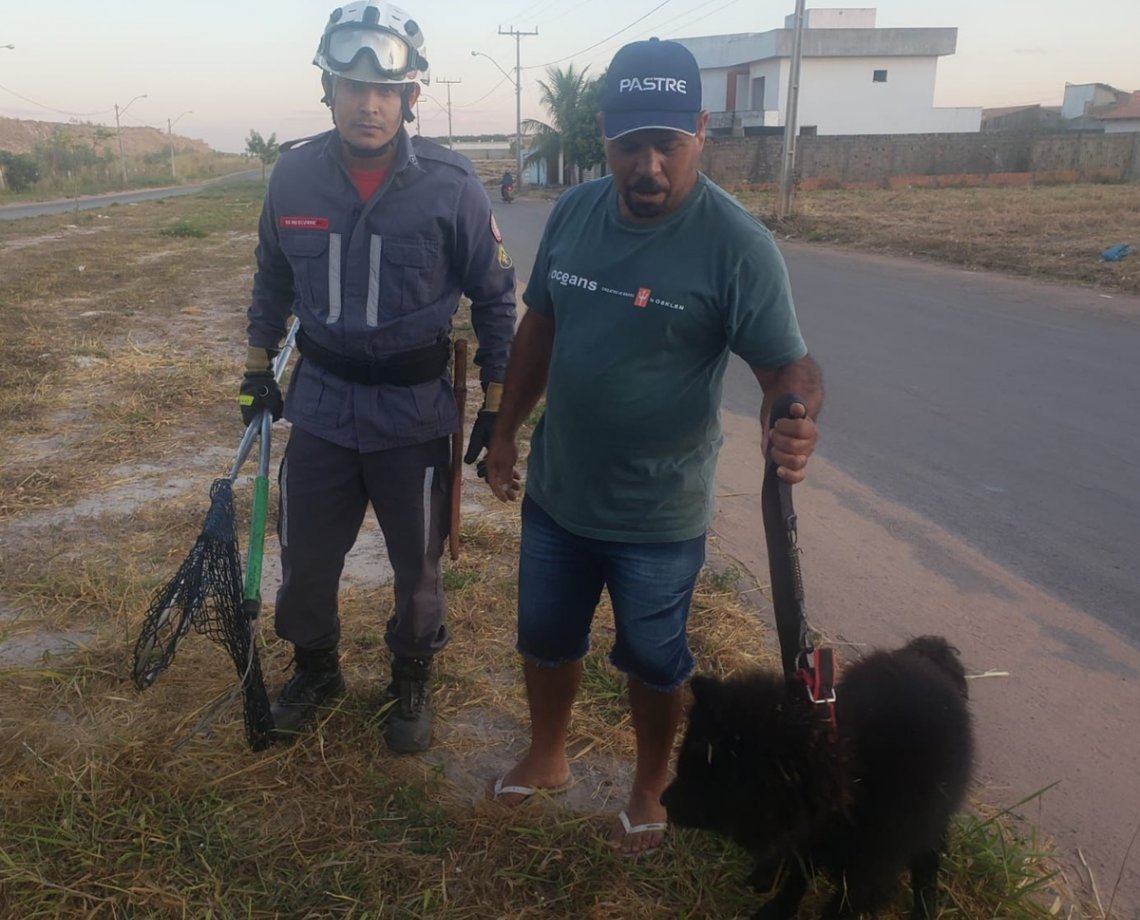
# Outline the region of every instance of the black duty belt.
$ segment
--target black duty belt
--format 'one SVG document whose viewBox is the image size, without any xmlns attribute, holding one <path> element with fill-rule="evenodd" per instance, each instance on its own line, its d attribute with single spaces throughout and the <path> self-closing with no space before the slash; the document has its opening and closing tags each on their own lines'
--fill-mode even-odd
<svg viewBox="0 0 1140 920">
<path fill-rule="evenodd" d="M 344 380 L 360 384 L 410 386 L 426 383 L 445 375 L 450 355 L 450 340 L 445 338 L 429 346 L 393 355 L 381 360 L 373 361 L 343 356 L 318 345 L 302 330 L 298 330 L 295 343 L 302 356 L 324 370 Z"/>
</svg>

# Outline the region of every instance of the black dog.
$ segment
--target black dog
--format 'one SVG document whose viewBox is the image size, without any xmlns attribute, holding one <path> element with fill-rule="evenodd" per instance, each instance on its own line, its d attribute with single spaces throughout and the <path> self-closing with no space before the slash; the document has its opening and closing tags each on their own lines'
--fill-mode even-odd
<svg viewBox="0 0 1140 920">
<path fill-rule="evenodd" d="M 756 856 L 758 865 L 750 880 L 759 890 L 768 891 L 783 871 L 783 881 L 773 898 L 754 915 L 757 920 L 785 920 L 795 914 L 813 870 L 826 870 L 837 888 L 823 913 L 830 920 L 873 913 L 891 898 L 903 870 L 910 868 L 916 920 L 935 917 L 938 869 L 950 819 L 962 804 L 972 772 L 973 741 L 964 671 L 953 648 L 941 637 L 925 636 L 894 652 L 875 652 L 849 667 L 837 685 L 833 724 L 826 705 L 812 704 L 801 681 L 761 672 L 724 681 L 698 676 L 691 681 L 694 702 L 678 759 L 676 777 L 661 797 L 672 824 L 708 829 L 726 835 Z"/>
</svg>

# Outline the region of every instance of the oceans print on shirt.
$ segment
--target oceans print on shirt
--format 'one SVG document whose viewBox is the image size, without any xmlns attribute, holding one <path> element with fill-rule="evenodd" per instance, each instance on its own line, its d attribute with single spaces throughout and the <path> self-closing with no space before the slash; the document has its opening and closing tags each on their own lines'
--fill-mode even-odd
<svg viewBox="0 0 1140 920">
<path fill-rule="evenodd" d="M 646 308 L 651 304 L 674 310 L 682 311 L 686 309 L 684 304 L 659 297 L 654 297 L 651 287 L 640 287 L 635 291 L 620 290 L 600 283 L 596 280 L 555 268 L 549 272 L 549 278 L 564 287 L 574 287 L 591 293 L 597 292 L 630 300 L 636 308 Z"/>
</svg>

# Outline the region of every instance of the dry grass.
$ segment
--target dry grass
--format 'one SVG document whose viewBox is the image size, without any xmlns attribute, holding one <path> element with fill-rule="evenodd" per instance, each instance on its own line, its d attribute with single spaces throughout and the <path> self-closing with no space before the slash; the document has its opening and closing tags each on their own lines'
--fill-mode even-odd
<svg viewBox="0 0 1140 920">
<path fill-rule="evenodd" d="M 438 659 L 437 744 L 423 757 L 395 757 L 384 746 L 379 712 L 387 671 L 382 627 L 393 600 L 388 585 L 349 586 L 342 594 L 344 664 L 350 693 L 308 736 L 258 755 L 247 751 L 237 703 L 228 706 L 203 734 L 186 739 L 202 713 L 235 682 L 224 652 L 197 635 L 184 640 L 173 666 L 144 694 L 128 679 L 132 647 L 151 591 L 175 570 L 201 526 L 210 480 L 227 468 L 240 431 L 231 397 L 239 368 L 259 187 L 95 213 L 70 225 L 53 218 L 0 226 L 0 317 L 6 331 L 0 363 L 0 645 L 0 766 L 7 786 L 0 802 L 0 916 L 16 918 L 496 918 L 691 918 L 747 916 L 756 906 L 742 853 L 711 836 L 678 830 L 659 854 L 635 862 L 617 857 L 605 843 L 606 830 L 631 781 L 632 740 L 621 680 L 605 660 L 613 619 L 603 607 L 572 727 L 574 787 L 556 803 L 539 801 L 513 812 L 484 801 L 485 784 L 523 751 L 526 710 L 513 640 L 518 508 L 495 505 L 465 519 L 462 558 L 445 570 L 453 643 Z M 1042 856 L 1005 837 L 995 864 L 992 830 L 967 828 L 954 841 L 953 916 L 1032 917 L 1041 913 L 1025 895 L 1042 883 Z M 723 672 L 774 660 L 755 612 L 742 603 L 737 573 L 713 567 L 703 577 L 692 608 L 692 643 L 703 671 Z M 263 666 L 272 690 L 282 682 L 291 651 L 273 636 L 268 617 L 259 624 Z M 169 238 L 160 231 L 183 220 L 203 229 L 206 235 Z M 30 647 L 43 653 L 4 658 L 5 650 Z M 248 487 L 239 479 L 239 506 L 248 502 Z"/>
<path fill-rule="evenodd" d="M 875 252 L 927 257 L 979 269 L 991 269 L 1050 279 L 1094 285 L 1110 290 L 1140 295 L 1140 183 L 1124 184 L 1081 184 L 1011 188 L 908 189 L 847 191 L 817 190 L 796 192 L 796 217 L 782 225 L 768 223 L 782 235 L 814 241 L 839 243 Z M 773 213 L 775 200 L 770 190 L 737 193 L 745 206 L 766 220 Z M 1100 251 L 1124 241 L 1138 251 L 1116 263 L 1099 260 Z"/>
</svg>

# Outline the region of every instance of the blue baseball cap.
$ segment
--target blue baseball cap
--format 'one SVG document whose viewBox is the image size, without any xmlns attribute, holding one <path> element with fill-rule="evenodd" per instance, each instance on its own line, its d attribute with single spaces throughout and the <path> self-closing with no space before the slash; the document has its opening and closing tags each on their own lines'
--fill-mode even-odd
<svg viewBox="0 0 1140 920">
<path fill-rule="evenodd" d="M 652 38 L 624 45 L 615 55 L 609 67 L 602 97 L 603 128 L 606 140 L 613 140 L 631 132 L 647 129 L 665 129 L 695 135 L 702 106 L 700 71 L 693 54 L 681 43 Z"/>
</svg>

